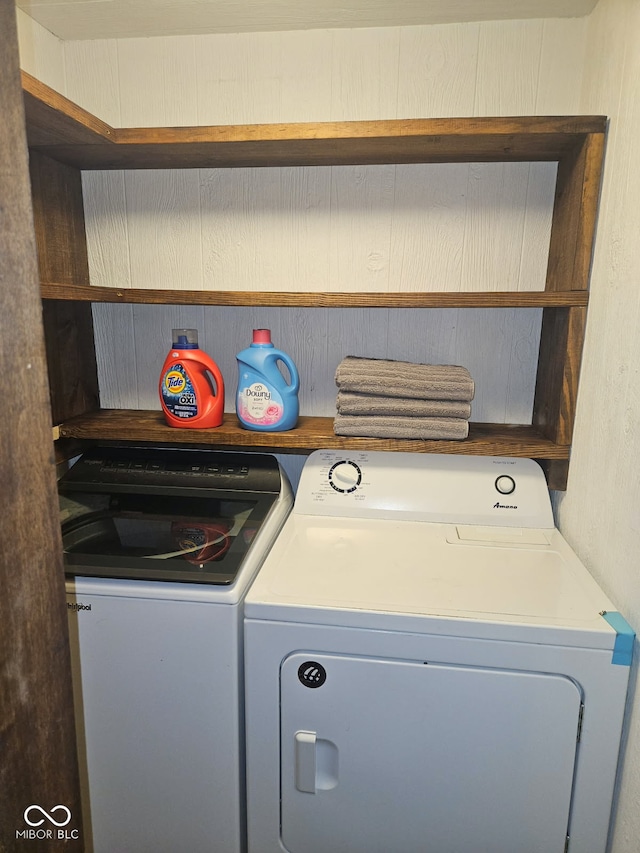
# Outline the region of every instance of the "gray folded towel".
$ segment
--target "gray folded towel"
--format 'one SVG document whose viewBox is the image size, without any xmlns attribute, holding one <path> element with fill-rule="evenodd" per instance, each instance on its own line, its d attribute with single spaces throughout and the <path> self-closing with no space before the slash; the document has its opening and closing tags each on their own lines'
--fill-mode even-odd
<svg viewBox="0 0 640 853">
<path fill-rule="evenodd" d="M 339 390 L 336 399 L 337 413 L 344 415 L 386 415 L 422 417 L 469 418 L 471 413 L 471 405 L 467 402 L 455 400 L 440 400 L 414 399 L 363 394 Z"/>
<path fill-rule="evenodd" d="M 380 359 L 372 359 L 348 356 L 336 367 L 335 380 L 340 390 L 380 396 L 420 399 L 471 401 L 474 395 L 474 382 L 466 368 L 456 365 L 432 365 Z"/>
<path fill-rule="evenodd" d="M 439 439 L 451 439 L 458 440 L 465 439 L 468 435 L 468 421 L 464 419 L 448 418 L 377 416 L 362 416 L 337 414 L 334 420 L 334 433 L 338 435 L 368 437 L 430 440 Z"/>
</svg>

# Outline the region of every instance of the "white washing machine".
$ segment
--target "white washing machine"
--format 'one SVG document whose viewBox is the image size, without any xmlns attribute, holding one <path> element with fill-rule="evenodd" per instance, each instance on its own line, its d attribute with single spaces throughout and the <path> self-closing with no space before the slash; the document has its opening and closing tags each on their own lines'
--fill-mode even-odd
<svg viewBox="0 0 640 853">
<path fill-rule="evenodd" d="M 304 468 L 293 509 L 245 602 L 245 660 L 249 852 L 262 853 L 605 853 L 634 634 L 555 528 L 545 479 L 539 465 L 526 459 L 321 450 L 311 454 Z"/>
<path fill-rule="evenodd" d="M 245 850 L 244 731 L 242 609 L 245 594 L 292 506 L 290 483 L 273 456 L 198 450 L 103 446 L 85 453 L 61 480 L 59 486 L 84 814 L 84 850 L 99 853 L 238 853 Z"/>
</svg>

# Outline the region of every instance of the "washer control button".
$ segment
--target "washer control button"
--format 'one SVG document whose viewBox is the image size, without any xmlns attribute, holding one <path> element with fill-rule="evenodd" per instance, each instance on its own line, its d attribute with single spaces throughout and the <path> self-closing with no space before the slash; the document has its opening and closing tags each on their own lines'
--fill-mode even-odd
<svg viewBox="0 0 640 853">
<path fill-rule="evenodd" d="M 513 493 L 516 487 L 516 484 L 513 478 L 507 475 L 500 475 L 495 481 L 495 487 L 500 494 L 507 495 Z"/>
</svg>

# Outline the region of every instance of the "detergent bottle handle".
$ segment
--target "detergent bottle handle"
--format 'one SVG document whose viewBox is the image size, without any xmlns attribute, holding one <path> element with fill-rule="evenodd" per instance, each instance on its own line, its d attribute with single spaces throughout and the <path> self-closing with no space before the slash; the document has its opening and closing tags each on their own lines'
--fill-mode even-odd
<svg viewBox="0 0 640 853">
<path fill-rule="evenodd" d="M 283 362 L 289 371 L 290 377 L 290 382 L 286 384 L 293 393 L 297 393 L 299 389 L 299 375 L 295 364 L 291 358 L 285 352 L 277 351 L 271 355 L 271 359 L 274 365 L 279 361 Z"/>
<path fill-rule="evenodd" d="M 224 381 L 220 370 L 218 366 L 209 355 L 202 351 L 199 351 L 199 360 L 206 369 L 213 376 L 215 383 L 215 391 L 214 396 L 218 397 L 222 396 L 224 399 Z"/>
</svg>

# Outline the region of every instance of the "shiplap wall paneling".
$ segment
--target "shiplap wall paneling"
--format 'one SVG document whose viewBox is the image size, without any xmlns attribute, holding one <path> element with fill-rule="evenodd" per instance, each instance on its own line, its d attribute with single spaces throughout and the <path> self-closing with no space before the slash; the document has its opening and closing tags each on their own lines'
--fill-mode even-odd
<svg viewBox="0 0 640 853">
<path fill-rule="evenodd" d="M 242 35 L 196 36 L 196 88 L 198 100 L 198 123 L 203 124 L 239 124 L 281 122 L 282 94 L 282 79 L 295 74 L 295 68 L 287 64 L 287 55 L 282 51 L 282 33 L 247 33 Z M 303 78 L 312 84 L 308 96 L 312 101 L 317 87 L 306 73 Z M 311 46 L 309 56 L 313 56 L 319 45 Z"/>
<path fill-rule="evenodd" d="M 124 39 L 116 41 L 121 113 L 120 120 L 123 127 L 172 126 L 190 126 L 199 124 L 198 107 L 198 91 L 195 84 L 196 78 L 195 37 L 185 36 L 147 39 Z"/>
<path fill-rule="evenodd" d="M 462 266 L 468 198 L 469 167 L 452 164 L 435 165 L 419 164 L 396 167 L 396 179 L 392 231 L 390 275 L 390 289 L 405 291 L 445 291 L 462 289 Z"/>
<path fill-rule="evenodd" d="M 97 286 L 120 288 L 132 287 L 125 180 L 126 172 L 83 172 L 82 181 L 89 266 L 91 284 Z"/>
<path fill-rule="evenodd" d="M 85 172 L 83 179 L 92 283 L 118 287 L 231 290 L 354 291 L 543 289 L 553 198 L 553 163 L 529 180 L 529 164 L 456 166 L 447 164 L 406 166 L 114 172 Z"/>
<path fill-rule="evenodd" d="M 138 330 L 134 323 L 134 305 L 103 305 L 94 303 L 92 307 L 100 403 L 102 408 L 141 408 L 138 392 L 139 381 L 138 377 L 137 356 L 142 342 L 138 343 L 137 336 Z"/>
<path fill-rule="evenodd" d="M 526 198 L 524 202 L 524 214 L 520 239 L 520 259 L 518 273 L 512 289 L 526 291 L 544 290 L 548 256 L 547 252 L 550 239 L 553 204 L 557 171 L 557 163 L 541 163 L 519 164 L 521 168 L 526 168 Z M 520 218 L 514 210 L 514 219 Z M 544 245 L 544 253 L 540 251 Z"/>
<path fill-rule="evenodd" d="M 384 291 L 398 289 L 397 283 L 390 281 L 390 250 L 395 184 L 396 166 L 355 167 L 333 167 L 330 208 L 330 229 L 331 235 L 329 276 L 326 289 L 334 291 Z"/>
<path fill-rule="evenodd" d="M 480 28 L 475 96 L 475 115 L 513 116 L 515 106 L 520 114 L 530 114 L 535 111 L 538 80 L 543 38 L 543 20 L 538 20 L 486 22 Z"/>
<path fill-rule="evenodd" d="M 122 124 L 119 113 L 120 90 L 125 98 L 125 109 L 143 108 L 132 116 L 134 125 L 162 124 L 172 103 L 179 119 L 192 92 L 197 92 L 197 122 L 201 124 L 241 123 L 245 121 L 319 121 L 332 119 L 332 90 L 339 89 L 332 76 L 342 72 L 346 61 L 336 55 L 357 53 L 352 35 L 362 46 L 368 32 L 379 42 L 399 33 L 397 67 L 397 107 L 389 107 L 390 117 L 448 116 L 497 113 L 491 102 L 500 101 L 505 115 L 534 111 L 519 104 L 522 94 L 535 87 L 535 111 L 539 114 L 563 114 L 577 110 L 584 56 L 587 19 L 554 19 L 390 28 L 365 31 L 329 30 L 234 35 L 178 36 L 155 39 L 113 39 L 61 42 L 18 10 L 22 67 L 110 123 Z M 265 76 L 275 81 L 267 98 L 258 86 Z M 345 94 L 337 100 L 343 105 L 358 101 Z M 614 70 L 601 76 L 600 86 L 615 75 Z M 373 80 L 381 69 L 371 63 Z M 380 108 L 384 107 L 385 95 L 377 95 Z M 190 74 L 195 62 L 195 83 Z M 372 84 L 361 75 L 363 86 Z M 174 75 L 166 76 L 170 65 Z"/>
<path fill-rule="evenodd" d="M 325 121 L 331 118 L 332 88 L 332 78 L 328 71 L 334 50 L 333 43 L 333 33 L 329 30 L 302 31 L 281 33 L 279 42 L 281 57 L 279 66 L 281 74 L 281 92 L 280 96 L 281 122 Z"/>
<path fill-rule="evenodd" d="M 325 167 L 312 169 L 292 168 L 200 170 L 200 203 L 202 214 L 201 236 L 204 288 L 210 290 L 320 291 L 329 289 L 331 168 Z"/>
<path fill-rule="evenodd" d="M 378 28 L 357 30 L 341 29 L 332 32 L 333 43 L 331 72 L 331 121 L 391 119 L 397 117 L 397 101 L 401 28 Z"/>
<path fill-rule="evenodd" d="M 527 270 L 527 280 L 534 290 L 543 290 L 547 263 L 553 193 L 540 208 L 527 205 L 530 165 L 525 163 L 508 164 L 472 164 L 469 169 L 467 214 L 465 225 L 461 289 L 465 291 L 484 290 L 519 290 L 523 264 Z M 526 231 L 528 237 L 527 256 L 523 259 L 524 237 Z"/>
<path fill-rule="evenodd" d="M 202 258 L 199 171 L 195 170 L 128 171 L 124 174 L 129 245 L 129 256 L 132 283 L 135 287 L 202 290 Z"/>
<path fill-rule="evenodd" d="M 585 57 L 588 18 L 560 19 L 544 19 L 535 104 L 535 115 L 555 115 L 579 114 L 584 111 L 580 101 L 582 83 L 586 68 Z"/>
<path fill-rule="evenodd" d="M 570 474 L 571 494 L 558 499 L 558 516 L 582 557 L 637 629 L 640 610 L 637 580 L 637 555 L 640 544 L 640 524 L 637 511 L 640 498 L 640 482 L 637 475 L 640 457 L 637 425 L 640 419 L 640 348 L 637 341 L 640 322 L 640 295 L 637 284 L 640 273 L 640 259 L 637 248 L 640 214 L 636 201 L 639 189 L 637 162 L 640 133 L 640 112 L 638 108 L 637 81 L 640 70 L 640 8 L 635 4 L 613 0 L 598 6 L 589 23 L 589 61 L 585 67 L 582 108 L 611 116 L 593 265 L 592 285 L 575 432 L 576 452 Z M 625 806 L 629 815 L 640 788 L 640 777 L 637 773 Z M 627 814 L 625 824 L 633 826 Z M 626 849 L 620 834 L 621 849 Z M 601 501 L 604 494 L 612 500 Z"/>
<path fill-rule="evenodd" d="M 402 28 L 400 32 L 397 118 L 432 117 L 461 117 L 474 115 L 475 88 L 478 64 L 478 47 L 480 24 L 468 24 Z"/>
<path fill-rule="evenodd" d="M 104 121 L 116 127 L 122 126 L 120 99 L 121 86 L 125 92 L 128 87 L 127 81 L 121 77 L 118 59 L 118 42 L 110 39 L 97 39 L 99 40 L 63 42 L 66 90 L 61 93 Z M 161 91 L 154 86 L 153 100 L 156 101 Z M 148 60 L 143 56 L 143 63 Z"/>
</svg>

